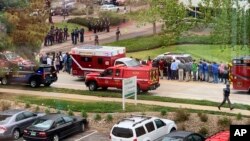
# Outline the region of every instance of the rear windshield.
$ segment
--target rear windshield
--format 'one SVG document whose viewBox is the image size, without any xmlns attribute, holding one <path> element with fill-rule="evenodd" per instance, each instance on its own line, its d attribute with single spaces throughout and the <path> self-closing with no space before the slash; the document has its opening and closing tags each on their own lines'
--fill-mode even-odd
<svg viewBox="0 0 250 141">
<path fill-rule="evenodd" d="M 133 133 L 131 129 L 126 128 L 114 127 L 112 133 L 114 136 L 124 138 L 129 138 L 133 137 Z"/>
<path fill-rule="evenodd" d="M 38 119 L 31 125 L 34 127 L 44 129 L 50 129 L 51 125 L 52 127 L 53 121 L 52 120 L 44 119 Z"/>
<path fill-rule="evenodd" d="M 9 119 L 10 121 L 11 116 L 9 115 L 0 115 L 0 124 L 4 124 L 8 123 Z"/>
</svg>

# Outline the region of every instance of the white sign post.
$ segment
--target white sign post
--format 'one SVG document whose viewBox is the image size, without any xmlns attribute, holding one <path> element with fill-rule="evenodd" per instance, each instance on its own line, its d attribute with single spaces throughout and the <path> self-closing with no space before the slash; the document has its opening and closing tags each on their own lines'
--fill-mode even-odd
<svg viewBox="0 0 250 141">
<path fill-rule="evenodd" d="M 135 75 L 134 77 L 128 78 L 123 79 L 122 85 L 122 89 L 123 105 L 123 109 L 125 112 L 125 99 L 130 97 L 134 96 L 135 100 L 135 105 L 137 105 L 137 78 Z"/>
</svg>

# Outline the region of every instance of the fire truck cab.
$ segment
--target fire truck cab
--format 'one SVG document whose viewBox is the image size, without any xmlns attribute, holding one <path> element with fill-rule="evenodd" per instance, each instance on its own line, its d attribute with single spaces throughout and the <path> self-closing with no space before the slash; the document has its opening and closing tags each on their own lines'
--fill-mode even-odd
<svg viewBox="0 0 250 141">
<path fill-rule="evenodd" d="M 149 90 L 154 90 L 161 85 L 159 83 L 159 78 L 158 69 L 150 66 L 141 65 L 135 66 L 129 67 L 131 66 L 126 66 L 123 64 L 119 65 L 107 68 L 104 72 L 100 73 L 91 73 L 87 75 L 86 76 L 85 83 L 87 87 L 89 87 L 90 92 L 91 91 L 95 91 L 99 88 L 101 88 L 105 90 L 109 87 L 118 88 L 118 89 L 122 89 L 122 82 L 123 78 L 127 78 L 135 76 L 137 76 L 137 91 L 139 94 L 142 90 L 142 92 L 146 92 Z"/>
<path fill-rule="evenodd" d="M 238 90 L 246 90 L 250 91 L 250 56 L 245 56 L 247 57 L 242 57 L 235 59 L 233 59 L 232 64 L 231 72 L 232 78 L 231 82 L 232 80 L 233 89 Z"/>
<path fill-rule="evenodd" d="M 115 61 L 120 58 L 125 57 L 125 51 L 126 53 L 125 47 L 119 47 L 103 46 L 85 45 L 77 47 L 73 48 L 72 48 L 70 53 L 72 60 L 72 74 L 73 76 L 84 77 L 89 73 L 92 72 L 102 72 L 107 68 L 111 66 L 113 66 Z"/>
</svg>

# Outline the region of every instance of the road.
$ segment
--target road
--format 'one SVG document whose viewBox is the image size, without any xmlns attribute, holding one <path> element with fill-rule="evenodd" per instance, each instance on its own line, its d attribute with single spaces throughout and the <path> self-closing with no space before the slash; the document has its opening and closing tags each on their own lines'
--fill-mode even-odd
<svg viewBox="0 0 250 141">
<path fill-rule="evenodd" d="M 152 91 L 150 91 L 151 94 L 159 96 L 178 98 L 193 99 L 202 100 L 206 100 L 218 102 L 222 102 L 221 101 L 223 97 L 222 90 L 225 86 L 226 85 L 220 84 L 216 84 L 204 82 L 182 82 L 170 80 L 162 79 L 164 80 L 160 80 L 160 82 L 161 86 L 156 90 Z M 76 77 L 74 77 L 66 73 L 59 73 L 58 76 L 59 78 L 57 82 L 52 84 L 51 86 L 54 87 L 63 88 L 67 88 L 83 90 L 88 90 L 88 89 L 85 85 L 83 80 Z M 250 95 L 246 92 L 235 91 L 233 90 L 231 95 L 230 98 L 231 102 L 236 103 L 238 103 L 250 105 Z"/>
</svg>

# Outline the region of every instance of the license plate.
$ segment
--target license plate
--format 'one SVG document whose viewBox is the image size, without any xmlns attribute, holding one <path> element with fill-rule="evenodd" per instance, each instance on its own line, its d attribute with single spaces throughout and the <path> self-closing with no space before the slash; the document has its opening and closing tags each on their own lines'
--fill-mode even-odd
<svg viewBox="0 0 250 141">
<path fill-rule="evenodd" d="M 36 132 L 31 132 L 31 136 L 36 136 Z"/>
</svg>

